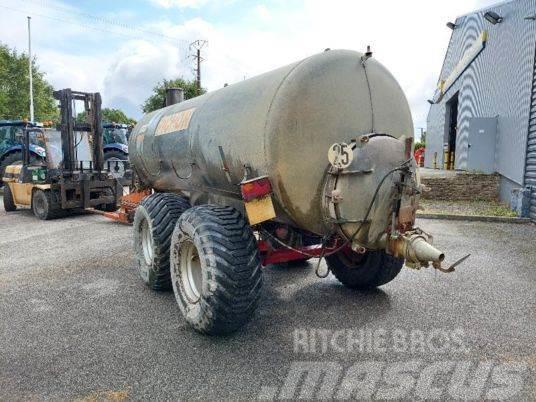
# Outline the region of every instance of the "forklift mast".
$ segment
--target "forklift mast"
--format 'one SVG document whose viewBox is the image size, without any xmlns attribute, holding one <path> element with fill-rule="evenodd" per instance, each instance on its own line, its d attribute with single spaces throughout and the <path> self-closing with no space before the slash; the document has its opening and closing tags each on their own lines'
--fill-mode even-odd
<svg viewBox="0 0 536 402">
<path fill-rule="evenodd" d="M 60 103 L 60 108 L 61 122 L 59 126 L 61 134 L 63 157 L 63 166 L 64 174 L 68 173 L 72 174 L 78 168 L 77 164 L 75 148 L 75 132 L 80 131 L 90 132 L 92 136 L 93 159 L 90 163 L 90 170 L 101 172 L 103 168 L 104 155 L 103 154 L 103 133 L 101 121 L 101 104 L 102 102 L 100 93 L 89 93 L 73 91 L 69 88 L 60 90 L 54 91 L 53 95 Z M 82 123 L 78 123 L 73 115 L 75 101 L 83 101 L 86 121 Z"/>
</svg>

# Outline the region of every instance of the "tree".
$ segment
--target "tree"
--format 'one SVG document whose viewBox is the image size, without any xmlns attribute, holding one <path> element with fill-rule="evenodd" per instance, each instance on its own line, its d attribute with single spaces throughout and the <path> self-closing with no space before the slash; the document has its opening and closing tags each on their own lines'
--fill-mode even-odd
<svg viewBox="0 0 536 402">
<path fill-rule="evenodd" d="M 29 60 L 27 55 L 23 53 L 18 53 L 15 49 L 11 49 L 6 45 L 0 43 L 0 119 L 29 119 L 30 115 L 29 110 L 29 81 L 28 66 Z M 35 56 L 32 60 L 33 93 L 34 103 L 34 112 L 36 121 L 52 120 L 57 120 L 59 115 L 53 95 L 53 88 L 44 78 L 44 73 L 40 71 Z"/>
<path fill-rule="evenodd" d="M 196 82 L 195 80 L 186 80 L 182 78 L 178 78 L 173 80 L 168 80 L 164 79 L 153 88 L 153 94 L 148 98 L 145 101 L 141 107 L 144 113 L 147 113 L 164 107 L 165 99 L 165 93 L 167 88 L 182 88 L 184 91 L 184 95 L 185 99 L 190 99 L 202 94 L 206 93 L 206 89 L 201 88 L 200 93 L 198 94 Z"/>
<path fill-rule="evenodd" d="M 101 112 L 102 116 L 102 120 L 103 122 L 123 124 L 136 124 L 136 120 L 133 119 L 127 116 L 122 110 L 113 108 L 103 108 Z M 85 122 L 85 112 L 81 112 L 77 114 L 76 120 L 79 122 Z"/>
<path fill-rule="evenodd" d="M 127 116 L 123 111 L 119 109 L 109 108 L 103 108 L 102 111 L 102 120 L 108 122 L 123 124 L 136 124 L 136 120 L 133 119 Z"/>
</svg>

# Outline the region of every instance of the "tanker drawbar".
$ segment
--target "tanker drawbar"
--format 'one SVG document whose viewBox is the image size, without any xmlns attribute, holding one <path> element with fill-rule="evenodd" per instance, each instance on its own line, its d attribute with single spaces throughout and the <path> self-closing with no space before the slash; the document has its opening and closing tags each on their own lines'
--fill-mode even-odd
<svg viewBox="0 0 536 402">
<path fill-rule="evenodd" d="M 142 201 L 134 216 L 135 250 L 142 279 L 153 289 L 173 288 L 179 306 L 187 321 L 198 331 L 209 334 L 227 333 L 236 330 L 249 320 L 259 299 L 262 282 L 261 267 L 270 264 L 301 263 L 316 257 L 317 274 L 322 277 L 331 273 L 347 287 L 363 289 L 380 286 L 395 278 L 404 264 L 413 268 L 432 266 L 444 272 L 451 272 L 463 259 L 447 269 L 440 266 L 446 256 L 432 245 L 432 236 L 415 226 L 415 218 L 422 189 L 413 155 L 413 125 L 407 100 L 393 76 L 369 54 L 340 50 L 330 50 L 295 63 L 207 94 L 172 105 L 145 115 L 134 128 L 129 140 L 129 152 L 131 163 L 143 187 L 155 191 Z"/>
</svg>

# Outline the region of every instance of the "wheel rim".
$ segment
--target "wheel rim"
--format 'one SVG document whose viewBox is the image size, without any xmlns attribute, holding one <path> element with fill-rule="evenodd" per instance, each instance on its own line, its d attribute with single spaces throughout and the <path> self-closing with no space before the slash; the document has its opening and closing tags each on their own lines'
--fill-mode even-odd
<svg viewBox="0 0 536 402">
<path fill-rule="evenodd" d="M 201 263 L 197 249 L 192 241 L 188 240 L 181 244 L 180 261 L 180 275 L 181 287 L 184 291 L 186 298 L 192 303 L 197 303 L 201 297 L 202 281 L 202 270 Z"/>
<path fill-rule="evenodd" d="M 34 206 L 35 210 L 38 215 L 44 215 L 46 207 L 45 206 L 45 202 L 42 196 L 39 195 L 35 197 L 34 202 Z"/>
<path fill-rule="evenodd" d="M 110 172 L 114 178 L 121 178 L 124 176 L 125 172 L 124 160 L 114 157 L 112 157 L 105 160 L 104 165 L 105 169 L 108 169 L 108 162 L 110 162 Z M 118 161 L 121 163 L 116 163 L 114 162 Z"/>
<path fill-rule="evenodd" d="M 154 243 L 150 227 L 148 221 L 144 220 L 141 226 L 141 239 L 143 255 L 146 265 L 148 266 L 152 265 L 153 259 L 153 247 Z"/>
</svg>

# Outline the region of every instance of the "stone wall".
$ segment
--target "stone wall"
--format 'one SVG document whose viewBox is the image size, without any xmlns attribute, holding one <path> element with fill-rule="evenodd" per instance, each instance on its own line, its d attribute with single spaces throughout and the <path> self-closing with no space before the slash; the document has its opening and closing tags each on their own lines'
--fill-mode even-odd
<svg viewBox="0 0 536 402">
<path fill-rule="evenodd" d="M 478 200 L 495 201 L 499 200 L 499 175 L 495 174 L 479 174 L 459 172 L 449 177 L 422 177 L 420 182 L 431 190 L 425 191 L 420 196 L 425 199 L 438 200 L 457 200 L 474 201 Z"/>
</svg>

